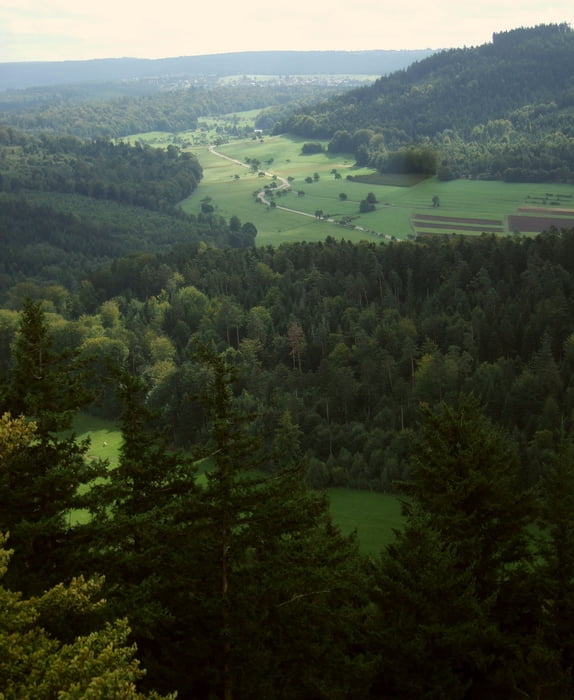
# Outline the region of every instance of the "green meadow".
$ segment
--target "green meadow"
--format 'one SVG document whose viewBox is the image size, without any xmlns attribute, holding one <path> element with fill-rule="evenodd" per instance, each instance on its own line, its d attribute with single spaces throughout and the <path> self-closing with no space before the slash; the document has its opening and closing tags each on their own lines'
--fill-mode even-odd
<svg viewBox="0 0 574 700">
<path fill-rule="evenodd" d="M 354 241 L 404 240 L 415 234 L 412 218 L 419 213 L 458 218 L 498 219 L 503 222 L 505 233 L 509 233 L 506 217 L 517 212 L 518 208 L 544 198 L 547 192 L 574 197 L 574 186 L 470 180 L 463 179 L 445 182 L 430 178 L 405 186 L 405 177 L 380 177 L 369 168 L 356 168 L 352 154 L 331 154 L 326 152 L 327 141 L 319 141 L 326 148 L 323 153 L 304 155 L 301 150 L 307 139 L 284 136 L 268 136 L 233 139 L 226 135 L 230 124 L 252 129 L 260 109 L 220 116 L 200 118 L 197 129 L 176 134 L 157 132 L 131 135 L 127 140 L 144 142 L 160 148 L 174 142 L 197 155 L 203 169 L 203 179 L 193 195 L 180 204 L 187 213 L 198 214 L 203 199 L 209 198 L 217 213 L 227 219 L 236 214 L 242 222 L 252 221 L 258 231 L 256 245 L 277 245 L 283 242 L 324 240 L 327 236 Z M 275 181 L 278 187 L 281 183 L 279 178 L 290 179 L 290 188 L 274 196 L 276 208 L 268 207 L 258 201 L 255 194 Z M 358 204 L 372 192 L 377 199 L 376 210 L 362 215 Z M 258 160 L 262 177 L 240 164 Z M 208 149 L 213 143 L 217 152 L 240 163 L 220 157 Z M 433 199 L 438 195 L 441 207 L 433 208 Z M 318 211 L 333 222 L 315 218 Z M 457 230 L 455 223 L 446 227 L 451 232 Z M 348 181 L 347 176 L 367 181 Z M 342 219 L 348 220 L 345 226 L 338 222 Z"/>
<path fill-rule="evenodd" d="M 344 488 L 333 488 L 328 490 L 328 496 L 332 517 L 346 535 L 356 530 L 361 549 L 365 554 L 376 555 L 394 538 L 393 529 L 400 528 L 403 521 L 398 498 L 390 494 L 362 491 Z M 83 414 L 79 414 L 74 421 L 74 431 L 79 439 L 90 438 L 90 446 L 87 459 L 107 459 L 112 468 L 117 466 L 119 449 L 121 445 L 121 433 L 115 423 Z M 70 523 L 85 522 L 88 516 L 84 511 L 75 511 L 70 514 Z M 205 480 L 205 466 L 200 465 L 198 479 Z"/>
<path fill-rule="evenodd" d="M 330 488 L 328 492 L 331 513 L 334 520 L 345 534 L 356 531 L 361 549 L 364 553 L 376 556 L 390 543 L 394 540 L 394 530 L 400 529 L 404 522 L 399 498 L 391 494 L 357 490 L 345 488 Z"/>
<path fill-rule="evenodd" d="M 365 176 L 373 172 L 365 168 L 356 168 L 351 156 L 323 153 L 302 156 L 301 148 L 305 140 L 272 135 L 261 140 L 236 141 L 217 146 L 217 152 L 239 161 L 258 160 L 267 176 L 261 177 L 238 164 L 222 158 L 204 148 L 194 150 L 204 168 L 204 178 L 195 193 L 181 204 L 189 213 L 198 213 L 202 199 L 209 196 L 218 213 L 226 218 L 235 214 L 243 221 L 252 221 L 258 229 L 257 245 L 276 245 L 284 241 L 321 240 L 328 236 L 350 240 L 403 240 L 414 234 L 411 218 L 417 214 L 433 214 L 448 217 L 500 219 L 506 228 L 506 217 L 517 212 L 518 208 L 529 204 L 533 198 L 543 198 L 548 189 L 557 194 L 574 195 L 574 187 L 570 185 L 508 183 L 493 181 L 473 181 L 464 179 L 444 182 L 429 178 L 411 186 L 385 185 L 350 181 L 347 177 Z M 290 180 L 290 192 L 274 196 L 277 207 L 273 209 L 257 202 L 254 193 L 273 182 L 272 175 Z M 371 191 L 377 199 L 376 210 L 363 215 L 359 211 L 359 204 Z M 322 211 L 324 216 L 339 221 L 344 217 L 351 219 L 347 226 L 314 218 L 317 211 Z M 437 195 L 440 200 L 440 208 L 433 208 L 433 199 Z M 303 214 L 286 211 L 282 208 L 297 210 Z M 307 177 L 315 178 L 312 183 L 304 182 Z"/>
</svg>

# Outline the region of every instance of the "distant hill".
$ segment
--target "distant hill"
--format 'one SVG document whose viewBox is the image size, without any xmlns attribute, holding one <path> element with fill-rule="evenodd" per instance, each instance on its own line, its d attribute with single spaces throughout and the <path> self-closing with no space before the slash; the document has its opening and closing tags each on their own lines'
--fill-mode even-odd
<svg viewBox="0 0 574 700">
<path fill-rule="evenodd" d="M 278 75 L 351 74 L 385 75 L 404 68 L 434 53 L 432 49 L 414 50 L 322 51 L 289 51 L 241 52 L 156 59 L 116 58 L 87 60 L 81 61 L 0 63 L 0 90 L 67 84 L 81 84 L 91 82 L 113 82 L 144 79 L 192 76 L 219 76 L 253 74 Z"/>
<path fill-rule="evenodd" d="M 374 166 L 384 172 L 416 169 L 431 174 L 437 171 L 447 177 L 463 175 L 499 179 L 572 181 L 574 166 L 574 33 L 567 23 L 513 30 L 494 34 L 492 42 L 473 48 L 455 49 L 439 52 L 390 75 L 381 77 L 374 84 L 353 90 L 295 112 L 276 124 L 275 131 L 313 138 L 331 138 L 331 152 L 354 152 L 359 164 Z M 434 151 L 435 163 L 411 153 L 396 156 L 396 152 L 417 145 Z"/>
</svg>

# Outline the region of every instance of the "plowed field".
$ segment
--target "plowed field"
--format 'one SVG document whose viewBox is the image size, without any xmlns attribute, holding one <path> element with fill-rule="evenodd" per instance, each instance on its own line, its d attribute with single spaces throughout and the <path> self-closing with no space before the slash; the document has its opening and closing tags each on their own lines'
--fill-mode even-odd
<svg viewBox="0 0 574 700">
<path fill-rule="evenodd" d="M 549 230 L 553 226 L 558 229 L 569 229 L 574 227 L 574 211 L 571 217 L 561 217 L 512 215 L 508 216 L 508 228 L 512 231 L 516 230 L 526 233 L 538 233 Z"/>
</svg>

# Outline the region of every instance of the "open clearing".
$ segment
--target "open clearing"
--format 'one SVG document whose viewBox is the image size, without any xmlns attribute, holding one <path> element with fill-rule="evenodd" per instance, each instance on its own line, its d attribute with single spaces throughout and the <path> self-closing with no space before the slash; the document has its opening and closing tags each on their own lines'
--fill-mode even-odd
<svg viewBox="0 0 574 700">
<path fill-rule="evenodd" d="M 356 530 L 361 550 L 366 554 L 377 555 L 390 543 L 394 540 L 394 530 L 403 528 L 404 522 L 399 499 L 391 494 L 350 489 L 346 488 L 330 488 L 328 492 L 330 507 L 333 518 L 345 534 Z"/>
<path fill-rule="evenodd" d="M 356 168 L 352 154 L 331 154 L 326 152 L 306 155 L 301 154 L 302 145 L 310 139 L 281 136 L 253 136 L 243 139 L 231 139 L 225 131 L 230 124 L 252 126 L 260 109 L 217 117 L 200 119 L 198 130 L 175 134 L 156 132 L 131 136 L 128 141 L 141 141 L 160 148 L 175 143 L 196 154 L 203 168 L 204 176 L 195 193 L 180 204 L 186 212 L 198 214 L 203 198 L 210 198 L 217 214 L 227 219 L 236 214 L 243 223 L 251 221 L 258 230 L 256 245 L 277 245 L 284 242 L 324 240 L 327 236 L 354 241 L 404 240 L 418 236 L 447 234 L 480 235 L 484 232 L 502 235 L 521 233 L 533 235 L 554 225 L 558 228 L 574 226 L 574 185 L 514 183 L 462 179 L 444 182 L 431 178 L 423 180 L 406 176 L 381 175 L 368 168 Z M 281 178 L 289 179 L 291 189 L 274 193 L 267 200 L 276 202 L 274 208 L 266 206 L 256 198 L 265 185 L 274 188 L 274 174 L 277 187 Z M 372 192 L 377 200 L 375 211 L 360 214 L 358 204 Z M 258 163 L 255 172 L 239 163 Z M 210 151 L 212 144 L 225 159 Z M 439 208 L 432 204 L 437 196 L 440 202 Z M 326 149 L 327 141 L 319 141 Z"/>
<path fill-rule="evenodd" d="M 398 498 L 390 494 L 372 492 L 343 488 L 333 488 L 328 490 L 330 509 L 334 520 L 346 534 L 356 530 L 361 550 L 365 553 L 376 555 L 394 538 L 393 529 L 400 528 L 404 522 Z M 100 458 L 108 460 L 111 467 L 117 466 L 119 451 L 122 439 L 120 431 L 115 423 L 83 414 L 79 414 L 74 421 L 74 429 L 79 439 L 90 438 L 91 444 L 87 455 L 92 459 Z M 70 523 L 86 522 L 88 518 L 87 512 L 77 510 L 70 513 Z M 199 467 L 199 478 L 204 479 L 205 467 Z"/>
<path fill-rule="evenodd" d="M 260 164 L 260 172 L 269 173 L 263 177 L 204 149 L 194 149 L 204 169 L 204 178 L 198 189 L 182 206 L 186 211 L 197 213 L 203 197 L 211 197 L 218 213 L 227 218 L 235 214 L 243 221 L 252 221 L 258 229 L 257 244 L 264 245 L 299 240 L 315 241 L 330 236 L 352 240 L 402 240 L 427 233 L 454 233 L 466 235 L 525 233 L 537 233 L 546 229 L 550 218 L 563 216 L 551 222 L 559 228 L 565 226 L 564 202 L 574 196 L 574 187 L 570 185 L 553 185 L 552 201 L 557 203 L 544 218 L 534 211 L 524 210 L 529 202 L 547 199 L 547 185 L 461 180 L 442 182 L 432 178 L 404 187 L 404 179 L 397 178 L 395 185 L 356 181 L 373 174 L 368 168 L 355 168 L 352 156 L 325 153 L 301 155 L 302 139 L 275 136 L 228 143 L 216 147 L 220 153 L 242 162 L 257 160 Z M 291 191 L 275 195 L 276 209 L 258 203 L 254 194 L 273 182 L 272 174 L 290 180 Z M 366 214 L 359 213 L 359 204 L 371 191 L 377 199 L 376 210 Z M 439 197 L 440 207 L 433 207 L 433 197 Z M 523 217 L 518 226 L 514 217 L 520 212 Z M 306 217 L 281 208 L 304 212 Z M 315 219 L 316 212 L 322 212 L 323 218 Z"/>
</svg>

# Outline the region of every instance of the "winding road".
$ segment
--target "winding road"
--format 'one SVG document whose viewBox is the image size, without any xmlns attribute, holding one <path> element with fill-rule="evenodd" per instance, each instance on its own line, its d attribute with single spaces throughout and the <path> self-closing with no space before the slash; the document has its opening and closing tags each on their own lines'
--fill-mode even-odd
<svg viewBox="0 0 574 700">
<path fill-rule="evenodd" d="M 250 165 L 237 159 L 233 158 L 215 150 L 215 146 L 211 145 L 208 148 L 209 152 L 216 156 L 227 160 L 250 170 Z M 274 173 L 267 171 L 263 171 L 266 177 L 276 178 L 280 183 L 276 190 L 281 190 L 288 189 L 290 185 L 287 179 Z M 278 205 L 275 208 L 307 217 L 315 219 L 315 215 L 302 211 Z M 263 188 L 257 195 L 257 199 L 267 206 L 270 206 L 270 202 L 265 197 L 266 192 Z M 335 223 L 334 219 L 324 219 L 324 221 Z"/>
<path fill-rule="evenodd" d="M 227 160 L 247 169 L 251 168 L 250 164 L 241 161 L 237 159 L 233 158 L 215 150 L 215 146 L 211 144 L 208 148 L 209 152 L 216 156 Z M 276 189 L 276 191 L 290 188 L 290 184 L 287 179 L 274 173 L 267 171 L 262 171 L 266 177 L 274 178 L 281 183 Z M 314 219 L 318 218 L 313 214 L 276 204 L 274 208 Z M 257 195 L 257 199 L 262 203 L 269 207 L 271 203 L 265 198 L 266 192 L 263 188 Z M 388 240 L 392 239 L 391 235 L 368 231 L 370 233 Z M 322 221 L 339 225 L 333 218 L 323 218 Z M 354 230 L 361 231 L 367 230 L 360 226 L 353 226 Z"/>
</svg>

